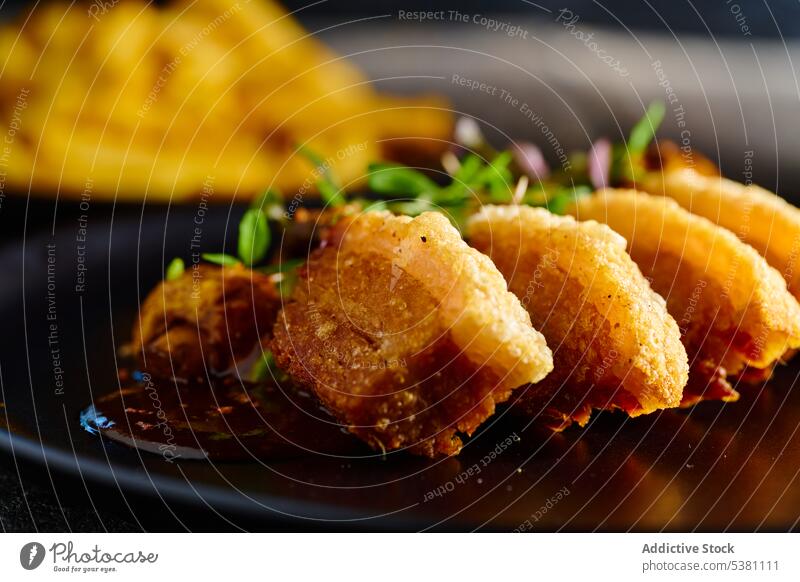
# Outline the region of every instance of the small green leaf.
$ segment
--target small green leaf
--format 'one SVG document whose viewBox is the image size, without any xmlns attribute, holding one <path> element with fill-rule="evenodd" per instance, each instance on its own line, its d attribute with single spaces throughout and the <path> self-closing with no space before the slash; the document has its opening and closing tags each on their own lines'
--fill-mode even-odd
<svg viewBox="0 0 800 582">
<path fill-rule="evenodd" d="M 222 266 L 233 266 L 241 264 L 239 260 L 235 257 L 227 254 L 221 253 L 203 253 L 202 257 L 205 261 Z"/>
<path fill-rule="evenodd" d="M 547 201 L 546 206 L 549 211 L 555 214 L 564 215 L 570 204 L 579 198 L 591 194 L 593 188 L 583 185 L 578 185 L 574 187 L 563 187 L 558 189 L 554 196 Z"/>
<path fill-rule="evenodd" d="M 634 125 L 627 143 L 628 149 L 631 154 L 643 153 L 646 149 L 654 137 L 657 130 L 664 118 L 666 110 L 664 103 L 660 101 L 656 101 L 650 104 L 643 118 Z"/>
<path fill-rule="evenodd" d="M 277 284 L 278 291 L 281 297 L 288 298 L 293 291 L 298 279 L 298 269 L 307 262 L 302 258 L 296 258 L 287 260 L 279 263 L 257 268 L 256 270 L 266 275 L 272 275 L 271 279 Z"/>
<path fill-rule="evenodd" d="M 279 295 L 283 298 L 289 298 L 292 294 L 298 280 L 298 273 L 297 269 L 288 269 L 280 271 L 280 278 L 277 282 Z"/>
<path fill-rule="evenodd" d="M 275 373 L 280 374 L 280 372 L 276 366 L 272 352 L 267 350 L 262 352 L 261 356 L 252 365 L 247 378 L 252 382 L 261 382 L 273 377 L 277 377 Z"/>
<path fill-rule="evenodd" d="M 382 194 L 399 195 L 409 197 L 415 197 L 421 194 L 438 192 L 439 187 L 436 183 L 421 172 L 412 168 L 400 165 L 388 163 L 371 163 L 368 167 L 369 176 L 368 181 L 370 189 L 374 192 Z"/>
<path fill-rule="evenodd" d="M 454 176 L 454 181 L 466 183 L 473 181 L 478 172 L 483 166 L 483 162 L 480 157 L 474 154 L 468 154 L 462 159 L 460 167 Z"/>
<path fill-rule="evenodd" d="M 432 202 L 429 195 L 423 194 L 414 199 L 410 200 L 392 202 L 391 207 L 399 213 L 411 216 L 416 216 L 427 211 L 434 211 L 439 210 L 438 205 Z"/>
<path fill-rule="evenodd" d="M 626 176 L 631 175 L 631 161 L 626 151 L 626 145 L 621 143 L 614 143 L 612 146 L 612 157 L 609 177 L 611 184 L 616 183 L 623 179 Z"/>
<path fill-rule="evenodd" d="M 499 177 L 503 178 L 508 177 L 510 180 L 511 174 L 508 167 L 514 157 L 511 151 L 504 151 L 499 154 L 487 165 L 475 174 L 474 182 L 487 183 Z"/>
<path fill-rule="evenodd" d="M 339 206 L 344 205 L 346 201 L 342 193 L 342 189 L 338 180 L 330 169 L 326 161 L 320 155 L 304 145 L 300 145 L 297 151 L 315 166 L 316 171 L 320 173 L 320 178 L 316 181 L 316 185 L 320 192 L 322 198 L 329 206 Z"/>
<path fill-rule="evenodd" d="M 342 206 L 346 202 L 340 188 L 330 181 L 326 180 L 319 180 L 316 184 L 320 192 L 322 198 L 325 203 L 330 206 Z"/>
<path fill-rule="evenodd" d="M 504 151 L 497 156 L 484 168 L 477 173 L 475 177 L 475 182 L 480 186 L 488 188 L 490 195 L 491 201 L 497 203 L 506 203 L 511 201 L 512 195 L 511 191 L 513 179 L 512 175 L 508 167 L 514 157 L 511 151 Z"/>
<path fill-rule="evenodd" d="M 448 185 L 440 190 L 436 197 L 436 202 L 442 204 L 457 204 L 464 201 L 471 195 L 473 188 L 471 184 L 475 183 L 477 175 L 485 166 L 481 158 L 474 154 L 469 154 L 464 157 L 458 170 L 453 176 L 452 182 Z"/>
<path fill-rule="evenodd" d="M 259 268 L 259 271 L 265 274 L 283 273 L 296 268 L 305 263 L 305 259 L 298 258 L 289 260 Z"/>
<path fill-rule="evenodd" d="M 167 281 L 171 281 L 179 278 L 185 272 L 185 267 L 183 259 L 179 257 L 175 257 L 169 264 L 166 269 L 165 277 Z"/>
<path fill-rule="evenodd" d="M 237 247 L 239 257 L 245 265 L 252 266 L 262 260 L 266 254 L 270 244 L 271 237 L 265 214 L 259 209 L 251 208 L 246 211 L 239 224 L 238 249 Z"/>
</svg>

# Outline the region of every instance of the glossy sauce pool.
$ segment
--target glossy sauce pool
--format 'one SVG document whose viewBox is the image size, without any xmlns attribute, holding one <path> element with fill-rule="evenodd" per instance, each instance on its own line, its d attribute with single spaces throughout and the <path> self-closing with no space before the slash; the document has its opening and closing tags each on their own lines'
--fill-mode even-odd
<svg viewBox="0 0 800 582">
<path fill-rule="evenodd" d="M 137 371 L 130 375 L 124 369 L 120 374 L 120 389 L 99 398 L 81 413 L 80 420 L 82 427 L 89 432 L 144 451 L 162 455 L 167 461 L 195 459 L 230 460 L 281 459 L 318 454 L 340 455 L 357 454 L 365 446 L 348 434 L 310 394 L 272 382 L 260 384 L 245 382 L 234 376 L 216 379 L 209 383 L 192 383 L 157 378 Z"/>
</svg>

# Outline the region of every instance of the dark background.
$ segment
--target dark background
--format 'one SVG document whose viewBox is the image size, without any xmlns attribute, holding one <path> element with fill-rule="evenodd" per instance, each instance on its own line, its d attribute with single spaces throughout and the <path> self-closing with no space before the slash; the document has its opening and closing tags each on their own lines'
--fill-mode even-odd
<svg viewBox="0 0 800 582">
<path fill-rule="evenodd" d="M 633 0 L 600 2 L 593 0 L 541 0 L 534 2 L 523 0 L 503 0 L 487 1 L 469 0 L 445 2 L 416 0 L 376 1 L 356 1 L 330 0 L 317 3 L 301 0 L 291 0 L 282 3 L 291 10 L 299 10 L 298 17 L 307 24 L 320 16 L 331 17 L 352 16 L 359 17 L 383 14 L 400 10 L 458 10 L 465 12 L 528 14 L 540 15 L 541 11 L 531 4 L 553 10 L 565 7 L 581 14 L 583 21 L 620 28 L 619 18 L 625 26 L 635 30 L 664 32 L 667 25 L 676 33 L 723 36 L 739 36 L 739 27 L 731 16 L 731 6 L 740 6 L 755 37 L 775 37 L 796 38 L 800 33 L 800 4 L 792 0 L 737 0 L 729 2 L 725 0 Z M 11 15 L 34 3 L 23 0 L 7 0 L 0 4 L 3 16 Z"/>
<path fill-rule="evenodd" d="M 458 10 L 462 12 L 499 13 L 542 15 L 534 5 L 556 11 L 562 8 L 568 8 L 581 16 L 584 22 L 622 29 L 623 25 L 633 30 L 664 32 L 668 26 L 674 33 L 723 36 L 739 36 L 740 29 L 731 14 L 731 6 L 740 6 L 755 37 L 797 37 L 800 33 L 800 4 L 790 0 L 739 0 L 728 2 L 724 0 L 633 0 L 600 2 L 593 0 L 545 0 L 533 2 L 522 0 L 479 1 L 473 0 L 445 2 L 405 1 L 349 2 L 334 0 L 304 9 L 297 15 L 301 18 L 319 15 L 337 15 L 368 16 L 403 10 Z M 310 2 L 291 1 L 283 3 L 294 11 L 307 6 Z"/>
</svg>

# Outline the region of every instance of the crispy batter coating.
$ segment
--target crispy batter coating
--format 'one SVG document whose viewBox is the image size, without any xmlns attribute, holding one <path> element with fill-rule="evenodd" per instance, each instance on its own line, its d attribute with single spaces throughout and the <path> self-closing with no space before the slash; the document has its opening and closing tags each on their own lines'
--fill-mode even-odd
<svg viewBox="0 0 800 582">
<path fill-rule="evenodd" d="M 158 377 L 203 381 L 210 375 L 220 375 L 232 372 L 236 363 L 249 358 L 259 346 L 259 336 L 269 336 L 280 308 L 280 298 L 272 281 L 266 276 L 240 266 L 223 268 L 202 264 L 195 268 L 187 269 L 178 279 L 163 281 L 151 291 L 141 306 L 138 320 L 133 329 L 133 351 L 140 359 L 142 367 Z"/>
<path fill-rule="evenodd" d="M 574 420 L 583 425 L 588 421 L 592 408 L 620 408 L 633 416 L 679 405 L 688 376 L 687 358 L 676 322 L 667 312 L 664 300 L 652 290 L 638 268 L 625 251 L 625 240 L 606 226 L 593 221 L 578 223 L 574 218 L 557 216 L 543 209 L 517 206 L 488 206 L 470 219 L 468 233 L 470 244 L 490 256 L 530 315 L 534 326 L 542 332 L 554 353 L 554 371 L 542 382 L 529 388 L 516 402 L 528 414 L 541 415 L 555 428 L 563 428 Z"/>
<path fill-rule="evenodd" d="M 470 434 L 494 412 L 495 404 L 507 400 L 514 388 L 541 380 L 552 368 L 552 355 L 543 338 L 531 325 L 529 317 L 488 257 L 468 247 L 443 215 L 427 212 L 416 218 L 394 216 L 386 212 L 369 212 L 341 221 L 321 248 L 311 255 L 290 302 L 283 309 L 276 325 L 272 348 L 277 363 L 297 382 L 313 389 L 325 405 L 357 435 L 377 449 L 388 450 L 408 447 L 428 456 L 457 454 L 462 446 L 458 432 Z"/>
<path fill-rule="evenodd" d="M 672 200 L 633 191 L 607 190 L 578 201 L 572 212 L 581 220 L 591 219 L 604 222 L 626 238 L 631 256 L 651 282 L 654 289 L 665 297 L 669 311 L 678 322 L 691 364 L 690 382 L 685 391 L 684 404 L 696 401 L 702 391 L 705 398 L 735 399 L 738 395 L 721 377 L 743 373 L 746 367 L 767 369 L 774 365 L 786 350 L 800 345 L 800 306 L 788 291 L 784 280 L 753 248 L 742 242 L 731 232 L 685 210 Z"/>
<path fill-rule="evenodd" d="M 800 297 L 800 210 L 775 194 L 756 185 L 746 185 L 725 178 L 704 175 L 691 168 L 663 173 L 649 173 L 642 182 L 641 187 L 651 194 L 666 195 L 691 212 L 704 217 L 731 231 L 754 248 L 766 258 L 767 262 L 781 273 L 795 297 Z"/>
<path fill-rule="evenodd" d="M 664 171 L 669 172 L 692 167 L 698 174 L 709 176 L 719 176 L 720 172 L 718 167 L 708 158 L 696 150 L 680 146 L 671 140 L 658 140 L 657 142 L 653 142 L 647 151 L 644 160 L 646 168 L 653 171 Z"/>
</svg>

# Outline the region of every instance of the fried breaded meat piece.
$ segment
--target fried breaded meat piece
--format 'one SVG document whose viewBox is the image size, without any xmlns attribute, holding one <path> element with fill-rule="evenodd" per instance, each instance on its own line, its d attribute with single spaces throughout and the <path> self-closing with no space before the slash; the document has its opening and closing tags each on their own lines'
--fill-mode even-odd
<svg viewBox="0 0 800 582">
<path fill-rule="evenodd" d="M 543 338 L 532 326 L 527 312 L 506 288 L 506 283 L 489 258 L 470 248 L 442 214 L 427 212 L 413 219 L 384 212 L 367 212 L 341 221 L 321 247 L 311 255 L 291 298 L 278 317 L 272 347 L 276 362 L 298 383 L 312 388 L 327 408 L 352 432 L 380 451 L 404 448 L 429 456 L 457 454 L 462 446 L 458 433 L 471 434 L 516 387 L 541 380 L 552 368 L 552 355 Z"/>
<path fill-rule="evenodd" d="M 537 385 L 529 387 L 515 403 L 524 413 L 541 417 L 554 428 L 564 428 L 574 421 L 585 426 L 593 408 L 605 409 L 618 408 L 633 416 L 679 405 L 688 376 L 688 365 L 677 324 L 667 312 L 664 300 L 655 293 L 625 250 L 626 240 L 606 226 L 593 221 L 579 223 L 574 218 L 555 215 L 544 209 L 524 206 L 487 206 L 469 220 L 468 239 L 471 245 L 489 256 L 508 281 L 509 287 L 529 312 L 534 326 L 542 332 L 554 353 L 554 372 Z"/>
<path fill-rule="evenodd" d="M 675 200 L 684 208 L 730 230 L 764 256 L 768 263 L 781 273 L 795 298 L 800 296 L 800 210 L 772 192 L 753 184 L 746 185 L 722 177 L 703 175 L 691 167 L 678 170 L 648 173 L 642 181 L 641 187 L 650 194 L 665 195 Z"/>
<path fill-rule="evenodd" d="M 133 349 L 143 368 L 157 377 L 202 381 L 210 375 L 220 375 L 233 372 L 237 362 L 248 359 L 259 349 L 261 335 L 269 338 L 281 304 L 275 285 L 267 276 L 240 266 L 227 267 L 199 264 L 188 269 L 177 279 L 163 281 L 151 291 L 141 306 L 138 320 L 133 329 Z"/>
<path fill-rule="evenodd" d="M 572 211 L 580 220 L 591 219 L 604 222 L 627 239 L 630 254 L 655 289 L 666 299 L 668 310 L 678 323 L 690 362 L 690 380 L 684 392 L 684 404 L 690 404 L 702 398 L 732 400 L 739 396 L 724 378 L 758 370 L 769 370 L 786 350 L 800 345 L 800 306 L 788 291 L 784 280 L 753 248 L 742 242 L 731 232 L 687 211 L 670 199 L 627 190 L 606 190 L 578 201 Z"/>
<path fill-rule="evenodd" d="M 713 161 L 701 153 L 686 146 L 679 146 L 676 142 L 661 139 L 652 143 L 646 152 L 643 161 L 647 170 L 655 172 L 671 172 L 687 168 L 691 168 L 699 174 L 707 176 L 720 176 L 720 170 Z M 636 184 L 641 188 L 642 184 Z"/>
</svg>

